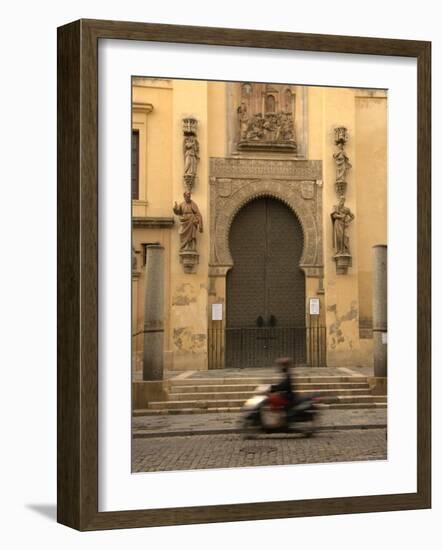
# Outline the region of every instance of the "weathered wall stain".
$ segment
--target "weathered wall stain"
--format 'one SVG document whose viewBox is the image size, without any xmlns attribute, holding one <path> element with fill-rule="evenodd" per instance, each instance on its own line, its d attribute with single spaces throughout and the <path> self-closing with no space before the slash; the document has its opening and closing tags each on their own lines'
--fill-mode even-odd
<svg viewBox="0 0 442 550">
<path fill-rule="evenodd" d="M 202 351 L 205 346 L 206 342 L 206 335 L 201 333 L 193 333 L 189 327 L 183 327 L 174 329 L 173 334 L 173 339 L 175 347 L 179 350 L 193 353 L 197 353 Z"/>
<path fill-rule="evenodd" d="M 343 315 L 339 316 L 337 310 L 337 305 L 333 304 L 327 307 L 327 311 L 333 313 L 335 318 L 334 322 L 330 324 L 329 329 L 330 341 L 330 345 L 331 349 L 335 349 L 337 345 L 341 344 L 345 342 L 345 336 L 343 331 L 341 327 L 342 323 L 353 320 L 357 319 L 358 315 L 357 305 L 356 301 L 352 301 L 350 306 L 350 310 Z M 348 343 L 351 350 L 353 346 L 353 342 L 351 339 Z"/>
<path fill-rule="evenodd" d="M 197 294 L 193 286 L 189 283 L 183 283 L 176 288 L 176 292 L 172 299 L 172 305 L 179 306 L 185 306 L 197 301 Z"/>
</svg>

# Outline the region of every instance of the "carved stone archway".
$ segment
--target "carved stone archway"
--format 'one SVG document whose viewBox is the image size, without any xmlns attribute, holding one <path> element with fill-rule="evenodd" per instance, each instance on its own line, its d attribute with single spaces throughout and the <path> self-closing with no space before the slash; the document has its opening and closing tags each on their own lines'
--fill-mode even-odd
<svg viewBox="0 0 442 550">
<path fill-rule="evenodd" d="M 237 157 L 210 159 L 210 249 L 209 272 L 209 304 L 220 303 L 225 305 L 226 295 L 226 275 L 233 265 L 233 261 L 229 248 L 229 233 L 230 227 L 238 211 L 249 202 L 260 197 L 272 197 L 285 203 L 294 213 L 300 222 L 303 232 L 304 243 L 300 266 L 306 277 L 306 292 L 313 294 L 323 294 L 323 242 L 322 219 L 322 161 L 264 159 Z M 225 364 L 225 318 L 212 321 L 212 316 L 208 323 L 209 329 L 208 342 L 209 368 L 223 368 Z"/>
<path fill-rule="evenodd" d="M 210 263 L 209 276 L 214 277 L 225 277 L 228 271 L 233 265 L 228 243 L 230 227 L 236 214 L 244 205 L 258 197 L 268 196 L 282 201 L 293 211 L 302 226 L 304 237 L 304 247 L 300 265 L 307 277 L 322 279 L 323 273 L 322 203 L 322 161 L 265 160 L 261 159 L 227 158 L 212 158 L 210 166 L 210 212 L 211 234 Z"/>
</svg>

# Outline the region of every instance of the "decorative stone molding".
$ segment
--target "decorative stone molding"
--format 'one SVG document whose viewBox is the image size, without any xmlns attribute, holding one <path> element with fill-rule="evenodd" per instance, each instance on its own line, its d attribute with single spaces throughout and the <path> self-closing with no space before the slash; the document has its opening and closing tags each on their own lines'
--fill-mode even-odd
<svg viewBox="0 0 442 550">
<path fill-rule="evenodd" d="M 211 158 L 210 163 L 210 196 L 211 244 L 209 277 L 226 276 L 228 270 L 234 265 L 228 243 L 230 227 L 234 218 L 240 209 L 253 199 L 266 196 L 281 200 L 293 211 L 302 226 L 304 237 L 304 245 L 300 266 L 308 277 L 323 278 L 322 195 L 322 170 L 322 163 L 318 161 L 293 161 L 223 158 Z"/>
<path fill-rule="evenodd" d="M 132 223 L 133 227 L 138 228 L 159 228 L 172 227 L 174 224 L 174 219 L 171 217 L 132 217 Z"/>
<path fill-rule="evenodd" d="M 210 176 L 216 178 L 260 178 L 267 177 L 273 180 L 304 180 L 315 181 L 322 180 L 322 161 L 294 160 L 278 160 L 247 158 L 210 158 Z"/>
<path fill-rule="evenodd" d="M 138 112 L 142 112 L 146 114 L 150 114 L 153 110 L 154 108 L 152 104 L 148 103 L 134 102 L 132 105 L 133 111 Z"/>
</svg>

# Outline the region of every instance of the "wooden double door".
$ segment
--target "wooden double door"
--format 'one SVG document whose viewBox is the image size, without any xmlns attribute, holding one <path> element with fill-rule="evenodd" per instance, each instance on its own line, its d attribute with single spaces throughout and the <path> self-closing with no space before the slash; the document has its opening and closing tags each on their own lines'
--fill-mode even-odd
<svg viewBox="0 0 442 550">
<path fill-rule="evenodd" d="M 229 244 L 234 264 L 227 277 L 226 310 L 226 366 L 237 367 L 268 366 L 279 356 L 291 356 L 299 363 L 305 362 L 305 276 L 299 265 L 303 248 L 303 233 L 301 225 L 292 211 L 281 201 L 268 197 L 252 200 L 238 212 L 231 227 L 229 238 Z"/>
</svg>

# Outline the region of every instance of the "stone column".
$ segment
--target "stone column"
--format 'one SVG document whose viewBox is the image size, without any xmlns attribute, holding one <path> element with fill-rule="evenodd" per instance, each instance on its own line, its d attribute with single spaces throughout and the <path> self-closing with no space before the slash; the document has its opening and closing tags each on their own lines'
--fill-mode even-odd
<svg viewBox="0 0 442 550">
<path fill-rule="evenodd" d="M 373 248 L 373 345 L 374 367 L 374 375 L 377 377 L 387 377 L 387 245 L 375 245 Z"/>
<path fill-rule="evenodd" d="M 143 380 L 148 381 L 163 380 L 163 374 L 164 322 L 164 247 L 158 244 L 154 244 L 146 246 L 145 288 L 144 311 L 144 337 L 143 360 Z"/>
</svg>

